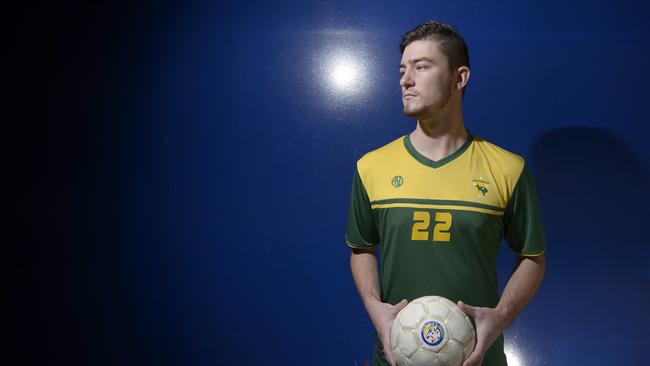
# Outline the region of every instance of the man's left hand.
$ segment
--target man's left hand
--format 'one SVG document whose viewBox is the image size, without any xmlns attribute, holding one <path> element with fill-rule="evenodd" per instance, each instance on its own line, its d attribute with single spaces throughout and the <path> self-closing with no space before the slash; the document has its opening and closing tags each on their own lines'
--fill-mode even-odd
<svg viewBox="0 0 650 366">
<path fill-rule="evenodd" d="M 509 323 L 506 313 L 496 308 L 480 307 L 474 307 L 459 301 L 458 306 L 462 311 L 474 319 L 476 326 L 476 344 L 474 350 L 463 362 L 462 366 L 480 366 L 484 357 L 485 353 L 496 339 L 505 329 Z"/>
</svg>

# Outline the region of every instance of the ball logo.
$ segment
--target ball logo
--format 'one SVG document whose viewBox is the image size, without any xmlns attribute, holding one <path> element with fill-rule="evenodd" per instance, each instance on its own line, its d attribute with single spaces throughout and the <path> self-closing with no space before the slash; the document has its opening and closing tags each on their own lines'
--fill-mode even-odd
<svg viewBox="0 0 650 366">
<path fill-rule="evenodd" d="M 422 339 L 427 345 L 432 346 L 436 346 L 440 344 L 443 340 L 445 336 L 443 328 L 441 324 L 436 321 L 427 321 L 422 327 L 421 330 L 421 335 Z"/>
</svg>

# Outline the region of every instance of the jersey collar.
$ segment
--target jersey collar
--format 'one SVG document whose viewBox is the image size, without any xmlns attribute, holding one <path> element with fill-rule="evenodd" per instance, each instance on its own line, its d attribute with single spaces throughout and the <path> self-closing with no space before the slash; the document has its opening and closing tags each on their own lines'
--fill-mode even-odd
<svg viewBox="0 0 650 366">
<path fill-rule="evenodd" d="M 458 149 L 448 156 L 444 158 L 437 161 L 434 161 L 426 157 L 417 151 L 413 145 L 410 139 L 410 135 L 406 135 L 403 140 L 404 142 L 404 146 L 411 156 L 421 163 L 427 166 L 434 168 L 439 168 L 452 161 L 462 154 L 470 145 L 474 138 L 474 136 L 468 131 L 468 135 L 467 139 Z"/>
</svg>

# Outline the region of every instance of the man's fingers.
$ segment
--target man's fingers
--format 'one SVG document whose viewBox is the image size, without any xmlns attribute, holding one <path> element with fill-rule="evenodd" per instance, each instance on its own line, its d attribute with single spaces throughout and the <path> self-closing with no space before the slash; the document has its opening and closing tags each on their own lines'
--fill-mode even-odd
<svg viewBox="0 0 650 366">
<path fill-rule="evenodd" d="M 484 348 L 484 341 L 481 337 L 477 337 L 477 342 L 474 349 L 467 358 L 463 364 L 463 366 L 467 366 L 480 365 L 484 354 L 485 353 Z"/>
<path fill-rule="evenodd" d="M 385 337 L 389 342 L 384 344 L 384 351 L 387 360 L 391 366 L 398 366 L 397 361 L 396 361 L 392 352 L 390 338 L 391 329 L 389 327 L 387 336 Z M 394 317 L 409 303 L 405 298 L 401 301 L 392 307 Z M 392 329 L 392 323 L 391 326 Z"/>
<path fill-rule="evenodd" d="M 397 363 L 392 352 L 391 344 L 391 340 L 392 322 L 391 323 L 383 337 L 387 341 L 383 344 L 384 346 L 384 352 L 387 360 L 391 366 L 397 366 Z M 392 307 L 393 318 L 408 304 L 408 300 L 404 299 Z"/>
<path fill-rule="evenodd" d="M 382 343 L 384 350 L 384 354 L 386 359 L 391 366 L 397 365 L 392 352 L 391 345 L 390 334 L 389 332 L 387 336 L 386 334 L 384 338 L 386 342 L 382 341 Z"/>
<path fill-rule="evenodd" d="M 471 352 L 469 356 L 463 361 L 462 366 L 480 366 L 482 363 L 484 355 L 484 353 L 477 345 L 474 350 L 475 351 Z"/>
<path fill-rule="evenodd" d="M 473 353 L 469 355 L 467 359 L 463 362 L 462 366 L 478 366 L 481 364 L 482 360 L 479 355 L 475 352 L 473 352 Z"/>
<path fill-rule="evenodd" d="M 385 304 L 381 308 L 383 313 L 381 322 L 377 329 L 383 346 L 384 356 L 386 360 L 392 366 L 397 366 L 397 363 L 392 352 L 391 345 L 391 334 L 393 321 L 396 316 L 409 302 L 405 299 L 395 305 Z"/>
<path fill-rule="evenodd" d="M 392 354 L 393 353 L 386 353 L 386 349 L 385 351 L 386 359 L 390 366 L 396 366 L 397 364 Z"/>
</svg>

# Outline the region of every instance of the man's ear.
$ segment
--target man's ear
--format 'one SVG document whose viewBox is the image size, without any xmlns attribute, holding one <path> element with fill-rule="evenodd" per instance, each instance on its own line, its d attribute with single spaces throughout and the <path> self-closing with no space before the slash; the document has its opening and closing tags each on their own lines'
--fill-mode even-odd
<svg viewBox="0 0 650 366">
<path fill-rule="evenodd" d="M 456 85 L 454 85 L 457 90 L 462 90 L 467 84 L 469 80 L 470 74 L 470 69 L 466 66 L 462 66 L 457 69 L 455 84 Z"/>
</svg>

